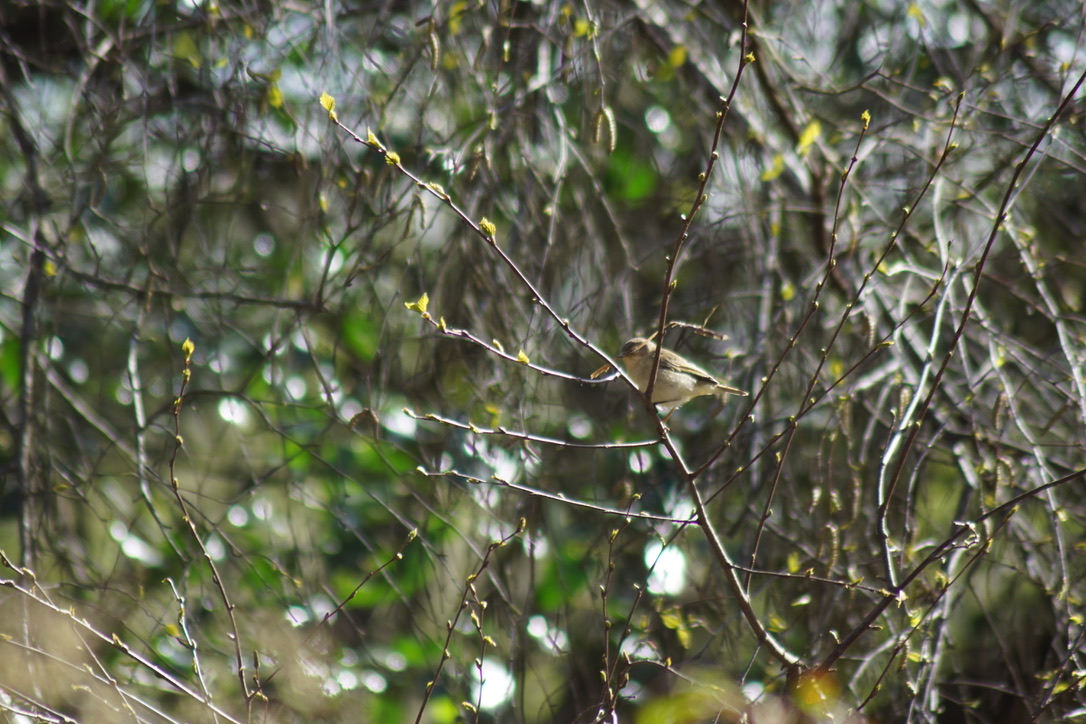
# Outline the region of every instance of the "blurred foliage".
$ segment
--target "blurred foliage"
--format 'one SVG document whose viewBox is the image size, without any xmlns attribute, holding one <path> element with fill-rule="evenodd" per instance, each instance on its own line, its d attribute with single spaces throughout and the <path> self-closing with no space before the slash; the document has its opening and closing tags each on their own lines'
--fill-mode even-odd
<svg viewBox="0 0 1086 724">
<path fill-rule="evenodd" d="M 6 721 L 546 722 L 857 721 L 1062 721 L 1084 712 L 1086 357 L 1083 173 L 1081 3 L 649 3 L 313 3 L 104 1 L 89 5 L 11 0 L 0 13 L 0 522 L 0 709 Z M 621 377 L 594 374 L 628 337 L 655 332 L 667 298 L 667 344 L 752 394 L 746 399 L 692 401 L 661 427 Z M 693 484 L 707 507 L 697 522 Z"/>
</svg>

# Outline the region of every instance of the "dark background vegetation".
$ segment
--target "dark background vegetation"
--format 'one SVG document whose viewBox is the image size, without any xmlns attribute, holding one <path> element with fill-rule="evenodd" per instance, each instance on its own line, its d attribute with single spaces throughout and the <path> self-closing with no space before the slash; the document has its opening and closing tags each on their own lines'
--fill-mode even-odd
<svg viewBox="0 0 1086 724">
<path fill-rule="evenodd" d="M 708 722 L 712 721 L 1049 722 L 1084 717 L 1086 354 L 1084 231 L 1083 5 L 1070 2 L 513 2 L 8 2 L 0 6 L 0 601 L 0 719 L 7 722 Z M 693 400 L 662 426 L 621 376 L 596 375 L 628 337 L 656 332 L 667 322 L 666 344 L 752 394 L 747 398 Z"/>
</svg>

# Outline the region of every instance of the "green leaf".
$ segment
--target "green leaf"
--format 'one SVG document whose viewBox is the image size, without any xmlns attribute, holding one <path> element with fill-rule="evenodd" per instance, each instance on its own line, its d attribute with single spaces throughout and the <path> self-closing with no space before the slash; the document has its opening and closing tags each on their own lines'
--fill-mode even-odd
<svg viewBox="0 0 1086 724">
<path fill-rule="evenodd" d="M 783 173 L 785 166 L 784 160 L 782 154 L 776 154 L 773 159 L 772 165 L 761 174 L 760 180 L 764 182 L 772 181 L 778 178 Z"/>
<path fill-rule="evenodd" d="M 180 32 L 176 38 L 173 45 L 173 52 L 174 56 L 190 63 L 193 68 L 200 69 L 202 61 L 202 56 L 194 39 L 192 34 L 188 32 Z"/>
<path fill-rule="evenodd" d="M 799 140 L 797 149 L 800 155 L 804 155 L 808 151 L 810 146 L 821 136 L 822 132 L 821 124 L 817 119 L 811 121 L 803 131 Z"/>
<path fill-rule="evenodd" d="M 408 310 L 415 311 L 421 314 L 425 314 L 427 311 L 429 298 L 427 293 L 423 293 L 421 297 L 416 302 L 404 302 L 405 306 Z"/>
<path fill-rule="evenodd" d="M 639 157 L 633 156 L 619 147 L 611 157 L 611 162 L 608 167 L 607 180 L 609 186 L 615 191 L 615 195 L 627 202 L 635 202 L 643 200 L 650 196 L 657 188 L 659 177 L 654 168 Z"/>
<path fill-rule="evenodd" d="M 342 320 L 341 337 L 345 346 L 361 360 L 368 363 L 374 359 L 379 346 L 380 328 L 367 313 L 359 309 L 344 316 Z"/>
<path fill-rule="evenodd" d="M 8 337 L 0 346 L 0 378 L 7 389 L 12 390 L 18 389 L 20 384 L 20 373 L 21 341 L 14 337 Z"/>
</svg>

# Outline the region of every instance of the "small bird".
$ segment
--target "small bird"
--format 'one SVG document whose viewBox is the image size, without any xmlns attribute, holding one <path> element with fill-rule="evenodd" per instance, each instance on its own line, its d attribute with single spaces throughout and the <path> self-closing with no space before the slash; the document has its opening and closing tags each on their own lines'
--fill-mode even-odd
<svg viewBox="0 0 1086 724">
<path fill-rule="evenodd" d="M 660 362 L 652 395 L 652 403 L 676 408 L 697 396 L 713 395 L 723 398 L 727 395 L 748 396 L 747 392 L 727 385 L 673 351 L 662 349 L 660 357 Z M 632 338 L 624 344 L 618 356 L 626 368 L 629 376 L 642 393 L 646 392 L 657 346 L 654 342 L 644 338 Z"/>
</svg>

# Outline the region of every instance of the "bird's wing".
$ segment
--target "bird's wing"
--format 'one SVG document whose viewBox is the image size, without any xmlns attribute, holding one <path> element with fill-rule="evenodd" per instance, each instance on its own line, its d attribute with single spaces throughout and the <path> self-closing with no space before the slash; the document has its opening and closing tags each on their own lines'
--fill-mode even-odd
<svg viewBox="0 0 1086 724">
<path fill-rule="evenodd" d="M 730 394 L 738 396 L 748 396 L 750 393 L 719 382 L 717 384 L 716 392 Z"/>
<path fill-rule="evenodd" d="M 722 387 L 726 386 L 718 379 L 699 367 L 690 366 L 686 371 L 696 378 L 698 383 L 705 383 Z"/>
<path fill-rule="evenodd" d="M 684 370 L 696 378 L 697 382 L 715 385 L 715 392 L 731 394 L 738 396 L 748 396 L 748 392 L 730 386 L 724 383 L 709 373 L 699 367 L 692 365 L 688 365 Z"/>
</svg>

